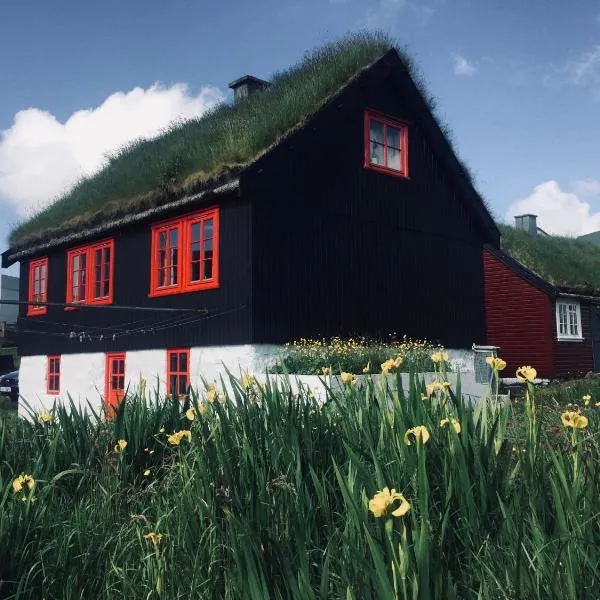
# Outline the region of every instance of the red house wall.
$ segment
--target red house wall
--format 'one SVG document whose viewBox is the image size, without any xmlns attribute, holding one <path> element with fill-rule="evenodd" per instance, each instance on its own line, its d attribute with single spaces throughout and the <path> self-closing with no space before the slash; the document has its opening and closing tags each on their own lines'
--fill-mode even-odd
<svg viewBox="0 0 600 600">
<path fill-rule="evenodd" d="M 512 271 L 488 251 L 484 249 L 485 300 L 487 340 L 488 344 L 500 347 L 499 355 L 507 362 L 507 368 L 502 374 L 506 377 L 514 377 L 515 370 L 522 365 L 531 365 L 536 368 L 540 377 L 554 377 L 553 345 L 554 339 L 553 306 L 549 297 L 530 283 Z"/>
</svg>

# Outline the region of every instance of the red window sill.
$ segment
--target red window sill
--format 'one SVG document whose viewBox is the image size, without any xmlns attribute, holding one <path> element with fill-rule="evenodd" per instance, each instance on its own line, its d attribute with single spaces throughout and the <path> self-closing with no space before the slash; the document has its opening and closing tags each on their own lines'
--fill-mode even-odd
<svg viewBox="0 0 600 600">
<path fill-rule="evenodd" d="M 148 295 L 149 298 L 153 298 L 195 292 L 211 289 L 215 289 L 219 287 L 219 281 L 208 281 L 208 282 L 198 285 L 183 287 L 175 287 L 153 290 Z"/>
<path fill-rule="evenodd" d="M 58 396 L 60 393 L 60 391 L 47 391 L 47 395 L 56 396 Z"/>
<path fill-rule="evenodd" d="M 370 170 L 390 175 L 404 179 L 410 179 L 409 175 L 404 173 L 404 172 L 393 169 L 379 165 L 376 165 L 369 162 L 364 164 L 364 168 Z"/>
<path fill-rule="evenodd" d="M 34 316 L 43 315 L 47 314 L 47 309 L 45 306 L 44 308 L 38 309 L 28 309 L 25 316 L 29 317 Z"/>
<path fill-rule="evenodd" d="M 64 311 L 80 310 L 80 306 L 92 306 L 105 305 L 109 305 L 113 303 L 113 298 L 105 298 L 107 299 L 96 300 L 88 302 L 81 302 L 79 306 L 68 306 L 64 308 Z"/>
</svg>

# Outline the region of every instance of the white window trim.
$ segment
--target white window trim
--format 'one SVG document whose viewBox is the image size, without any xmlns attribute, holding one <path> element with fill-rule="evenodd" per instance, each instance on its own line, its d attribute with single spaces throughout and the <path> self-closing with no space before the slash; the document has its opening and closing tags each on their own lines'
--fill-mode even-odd
<svg viewBox="0 0 600 600">
<path fill-rule="evenodd" d="M 582 331 L 581 312 L 580 304 L 579 300 L 573 300 L 565 298 L 557 298 L 555 305 L 555 311 L 556 325 L 557 339 L 560 341 L 582 341 L 583 339 Z M 560 322 L 559 305 L 561 304 L 576 304 L 576 310 L 577 320 L 579 335 L 563 334 L 560 333 Z"/>
</svg>

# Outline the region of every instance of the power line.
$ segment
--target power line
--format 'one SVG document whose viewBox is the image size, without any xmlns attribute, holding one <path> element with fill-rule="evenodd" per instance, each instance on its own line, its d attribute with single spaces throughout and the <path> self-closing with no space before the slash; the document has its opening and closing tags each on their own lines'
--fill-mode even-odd
<svg viewBox="0 0 600 600">
<path fill-rule="evenodd" d="M 188 308 L 173 308 L 161 307 L 133 306 L 109 304 L 94 304 L 72 303 L 49 302 L 13 300 L 4 300 L 0 299 L 0 304 L 15 305 L 22 305 L 39 306 L 43 307 L 47 306 L 58 307 L 84 309 L 95 309 L 93 310 L 104 309 L 131 310 L 159 312 L 191 312 L 207 314 L 208 309 Z"/>
</svg>

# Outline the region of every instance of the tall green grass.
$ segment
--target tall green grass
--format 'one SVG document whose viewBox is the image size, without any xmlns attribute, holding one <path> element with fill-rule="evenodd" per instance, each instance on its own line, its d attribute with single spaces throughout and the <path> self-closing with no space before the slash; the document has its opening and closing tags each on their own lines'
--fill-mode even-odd
<svg viewBox="0 0 600 600">
<path fill-rule="evenodd" d="M 425 386 L 419 376 L 411 375 L 409 389 L 402 389 L 400 378 L 371 379 L 328 394 L 325 404 L 318 404 L 307 390 L 294 395 L 286 385 L 243 386 L 232 379 L 233 393 L 222 402 L 206 403 L 200 395 L 186 404 L 130 397 L 111 422 L 73 407 L 56 407 L 52 424 L 0 419 L 0 598 L 109 598 L 392 599 L 499 599 L 598 598 L 600 545 L 598 418 L 594 409 L 585 409 L 590 426 L 582 430 L 561 430 L 559 439 L 550 439 L 533 407 L 533 386 L 520 406 L 490 402 L 485 412 L 462 403 L 460 393 L 439 392 L 424 401 Z M 369 499 L 386 485 L 404 494 L 412 508 L 403 518 L 375 518 L 368 508 Z M 422 424 L 431 434 L 428 443 L 404 444 L 405 431 Z M 37 484 L 31 493 L 14 493 L 11 482 L 21 473 L 33 475 Z M 528 423 L 521 438 L 509 443 L 505 432 L 509 416 Z M 192 440 L 173 447 L 166 436 L 180 429 L 190 429 Z M 462 430 L 439 426 L 443 418 L 457 418 Z M 159 543 L 143 538 L 151 532 L 164 535 Z M 124 452 L 114 450 L 119 439 L 128 441 Z M 189 422 L 185 412 L 191 405 L 195 419 Z"/>
</svg>

